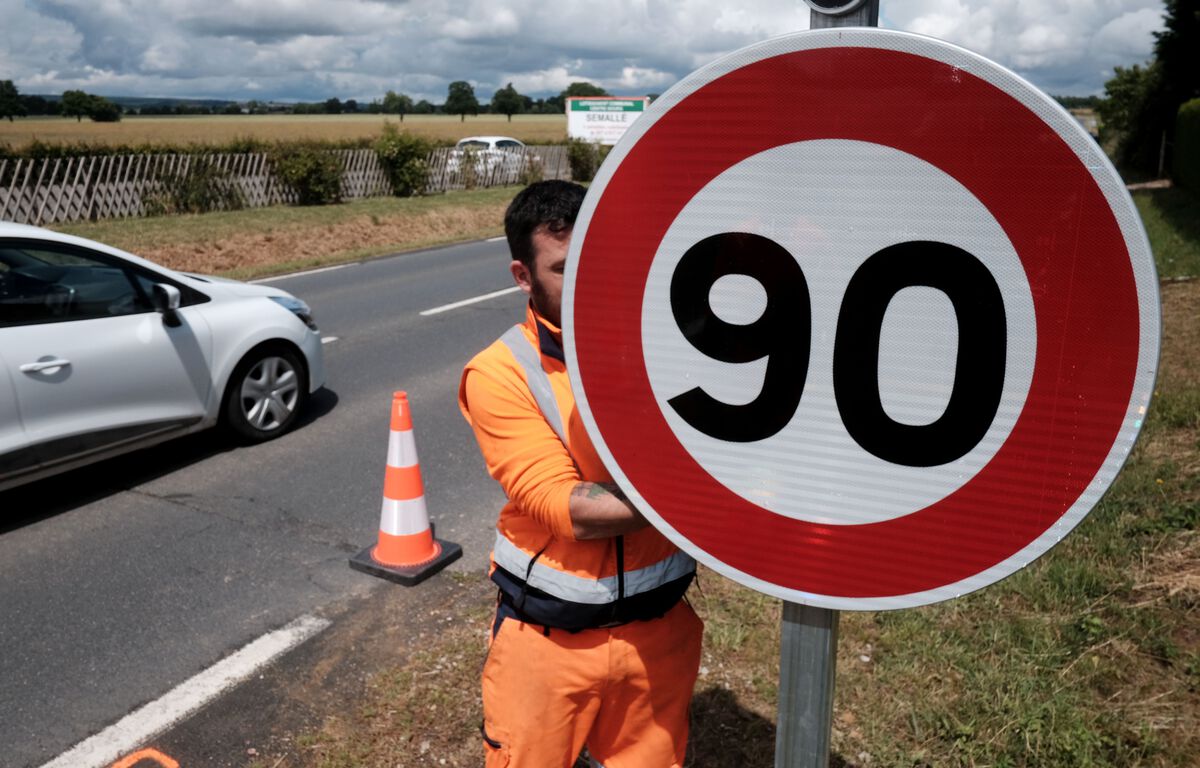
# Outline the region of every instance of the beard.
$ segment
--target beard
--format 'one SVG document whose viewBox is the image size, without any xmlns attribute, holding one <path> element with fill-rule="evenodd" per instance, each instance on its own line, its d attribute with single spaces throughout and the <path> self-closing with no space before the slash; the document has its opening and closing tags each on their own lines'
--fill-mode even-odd
<svg viewBox="0 0 1200 768">
<path fill-rule="evenodd" d="M 530 275 L 531 289 L 531 301 L 535 310 L 557 328 L 561 328 L 561 296 L 555 297 L 551 295 L 544 285 L 532 271 Z"/>
</svg>

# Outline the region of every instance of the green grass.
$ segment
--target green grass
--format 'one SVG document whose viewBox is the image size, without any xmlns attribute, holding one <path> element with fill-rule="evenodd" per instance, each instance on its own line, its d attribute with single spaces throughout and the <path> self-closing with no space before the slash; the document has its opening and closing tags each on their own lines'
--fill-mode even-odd
<svg viewBox="0 0 1200 768">
<path fill-rule="evenodd" d="M 1200 277 L 1200 196 L 1186 189 L 1172 187 L 1164 189 L 1146 190 L 1133 192 L 1133 198 L 1141 216 L 1153 249 L 1160 278 Z"/>
<path fill-rule="evenodd" d="M 517 189 L 508 187 L 412 198 L 371 198 L 338 205 L 305 207 L 286 206 L 204 214 L 74 223 L 56 226 L 58 230 L 106 243 L 178 270 L 246 279 L 353 261 L 375 256 L 501 235 L 503 212 Z"/>
<path fill-rule="evenodd" d="M 212 213 L 69 223 L 54 226 L 55 230 L 104 242 L 132 252 L 144 251 L 168 245 L 217 240 L 245 234 L 266 233 L 293 228 L 335 227 L 361 217 L 393 218 L 400 216 L 411 216 L 452 208 L 474 209 L 508 203 L 517 190 L 512 186 L 479 190 L 451 192 L 440 195 L 407 198 L 375 197 L 326 206 L 281 206 Z"/>
</svg>

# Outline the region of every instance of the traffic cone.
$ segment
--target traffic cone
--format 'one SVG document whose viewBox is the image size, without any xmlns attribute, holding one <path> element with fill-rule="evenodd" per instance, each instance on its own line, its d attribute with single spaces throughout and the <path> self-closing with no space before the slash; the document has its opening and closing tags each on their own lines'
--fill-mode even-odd
<svg viewBox="0 0 1200 768">
<path fill-rule="evenodd" d="M 434 538 L 426 507 L 421 476 L 412 429 L 411 414 L 406 392 L 397 390 L 393 397 L 389 443 L 384 485 L 381 520 L 377 545 L 365 549 L 349 560 L 351 568 L 408 586 L 413 586 L 438 572 L 462 555 L 461 545 Z"/>
</svg>

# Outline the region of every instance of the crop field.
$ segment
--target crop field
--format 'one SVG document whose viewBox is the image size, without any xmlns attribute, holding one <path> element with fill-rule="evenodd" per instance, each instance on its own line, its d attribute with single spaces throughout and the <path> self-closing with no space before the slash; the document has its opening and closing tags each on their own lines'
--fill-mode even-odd
<svg viewBox="0 0 1200 768">
<path fill-rule="evenodd" d="M 503 115 L 466 116 L 465 122 L 455 115 L 407 115 L 401 124 L 396 115 L 351 114 L 341 115 L 280 115 L 149 116 L 127 116 L 117 123 L 99 123 L 59 117 L 30 117 L 0 122 L 0 144 L 17 149 L 35 140 L 47 143 L 91 143 L 107 145 L 177 145 L 200 144 L 220 145 L 246 138 L 270 141 L 311 139 L 335 141 L 377 137 L 387 121 L 409 132 L 449 144 L 464 136 L 497 134 L 511 136 L 530 144 L 562 143 L 566 138 L 566 115 L 515 115 L 510 123 Z"/>
</svg>

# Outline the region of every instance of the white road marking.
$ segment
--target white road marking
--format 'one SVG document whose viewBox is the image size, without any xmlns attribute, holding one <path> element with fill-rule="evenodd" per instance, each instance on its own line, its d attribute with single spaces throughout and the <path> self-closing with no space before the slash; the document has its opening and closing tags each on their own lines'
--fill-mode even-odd
<svg viewBox="0 0 1200 768">
<path fill-rule="evenodd" d="M 255 671 L 329 626 L 331 621 L 313 616 L 303 616 L 284 627 L 259 638 L 235 653 L 181 684 L 156 701 L 142 707 L 101 732 L 85 740 L 41 768 L 103 768 L 123 755 L 142 746 L 150 739 L 201 707 L 214 698 L 252 675 Z"/>
<path fill-rule="evenodd" d="M 497 242 L 506 240 L 506 236 L 500 236 L 498 237 L 494 237 L 484 241 L 490 243 Z"/>
<path fill-rule="evenodd" d="M 445 305 L 422 311 L 418 314 L 422 316 L 429 316 L 487 300 L 521 290 L 520 286 L 513 286 L 513 287 L 493 292 Z"/>
<path fill-rule="evenodd" d="M 328 344 L 333 342 L 339 340 L 340 337 L 334 336 L 323 336 L 321 340 L 322 344 Z"/>
<path fill-rule="evenodd" d="M 341 269 L 350 266 L 356 266 L 355 262 L 347 264 L 341 264 L 298 272 L 268 277 L 250 281 L 249 282 L 253 284 L 258 284 L 272 282 L 296 277 L 309 275 Z"/>
</svg>

